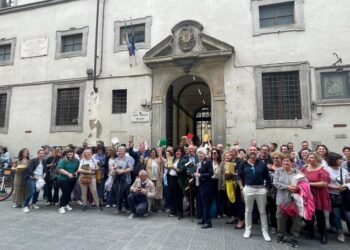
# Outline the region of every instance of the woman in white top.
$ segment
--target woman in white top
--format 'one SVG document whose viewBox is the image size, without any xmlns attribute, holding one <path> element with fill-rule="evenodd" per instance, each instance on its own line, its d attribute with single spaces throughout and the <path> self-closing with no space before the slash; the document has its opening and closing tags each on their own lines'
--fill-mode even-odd
<svg viewBox="0 0 350 250">
<path fill-rule="evenodd" d="M 78 173 L 80 174 L 79 181 L 82 194 L 83 210 L 84 211 L 86 211 L 87 207 L 86 200 L 87 202 L 87 190 L 89 186 L 89 188 L 92 194 L 95 205 L 101 209 L 99 210 L 103 210 L 99 203 L 99 199 L 97 194 L 96 185 L 95 171 L 99 169 L 98 165 L 94 159 L 92 159 L 92 153 L 91 149 L 85 149 L 84 153 L 83 154 L 83 158 L 80 162 L 80 167 L 79 165 Z M 87 177 L 91 177 L 91 182 L 87 184 L 83 184 L 81 179 Z"/>
<path fill-rule="evenodd" d="M 113 180 L 116 174 L 116 169 L 117 169 L 116 165 L 116 161 L 115 161 L 117 156 L 115 148 L 112 146 L 108 148 L 108 155 L 106 159 L 106 163 L 108 164 L 108 170 L 109 170 L 108 174 L 109 178 L 112 178 L 112 185 L 110 186 L 113 186 Z M 115 190 L 112 188 L 111 188 L 108 194 L 107 203 L 106 207 L 110 207 L 114 204 L 116 204 L 116 197 Z"/>
<path fill-rule="evenodd" d="M 323 167 L 327 167 L 329 166 L 327 161 L 328 157 L 328 153 L 329 151 L 327 147 L 325 145 L 321 144 L 316 146 L 316 151 L 320 156 L 322 160 L 321 164 Z"/>
<path fill-rule="evenodd" d="M 344 211 L 343 204 L 341 192 L 346 190 L 345 184 L 350 182 L 349 174 L 347 170 L 340 167 L 342 163 L 342 155 L 332 152 L 328 153 L 328 163 L 329 167 L 325 167 L 330 176 L 330 183 L 328 184 L 328 188 L 332 207 L 332 211 L 330 213 L 329 220 L 331 227 L 336 229 L 338 235 L 337 239 L 341 242 L 345 241 L 342 224 L 341 218 L 343 213 L 344 214 L 347 222 L 350 223 L 350 211 Z"/>
</svg>

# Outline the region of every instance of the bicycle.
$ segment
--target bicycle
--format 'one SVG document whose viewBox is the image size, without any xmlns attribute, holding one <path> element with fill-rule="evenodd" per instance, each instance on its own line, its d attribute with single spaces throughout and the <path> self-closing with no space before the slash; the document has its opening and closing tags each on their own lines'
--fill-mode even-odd
<svg viewBox="0 0 350 250">
<path fill-rule="evenodd" d="M 3 201 L 10 197 L 12 195 L 14 188 L 14 170 L 10 168 L 0 168 L 0 201 Z"/>
</svg>

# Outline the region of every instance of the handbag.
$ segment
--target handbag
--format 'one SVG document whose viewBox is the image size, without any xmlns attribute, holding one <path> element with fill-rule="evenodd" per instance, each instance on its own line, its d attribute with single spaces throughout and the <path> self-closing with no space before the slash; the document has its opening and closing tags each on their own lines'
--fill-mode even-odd
<svg viewBox="0 0 350 250">
<path fill-rule="evenodd" d="M 80 178 L 80 183 L 83 185 L 88 185 L 92 183 L 92 176 L 90 175 L 82 175 Z"/>
<path fill-rule="evenodd" d="M 283 214 L 285 214 L 287 216 L 295 217 L 299 215 L 299 211 L 297 206 L 294 200 L 292 200 L 289 202 L 284 204 L 280 204 L 279 207 Z"/>
<path fill-rule="evenodd" d="M 343 202 L 343 198 L 342 194 L 333 194 L 331 193 L 329 194 L 332 207 L 337 207 L 342 206 Z"/>
</svg>

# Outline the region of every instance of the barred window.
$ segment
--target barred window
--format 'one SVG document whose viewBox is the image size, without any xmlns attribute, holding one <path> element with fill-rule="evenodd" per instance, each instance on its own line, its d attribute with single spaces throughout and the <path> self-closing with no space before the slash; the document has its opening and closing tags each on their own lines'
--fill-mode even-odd
<svg viewBox="0 0 350 250">
<path fill-rule="evenodd" d="M 63 89 L 58 89 L 57 92 L 57 97 L 56 120 L 56 124 L 57 126 L 62 125 L 78 125 L 79 113 L 79 99 L 80 89 L 78 88 L 65 88 Z"/>
<path fill-rule="evenodd" d="M 6 108 L 7 100 L 7 94 L 0 94 L 0 126 L 1 128 L 5 127 L 6 110 L 7 106 Z"/>
<path fill-rule="evenodd" d="M 62 36 L 62 48 L 61 53 L 74 52 L 80 51 L 82 50 L 82 46 L 83 34 L 81 33 L 78 34 Z"/>
<path fill-rule="evenodd" d="M 11 59 L 11 44 L 6 44 L 4 45 L 0 45 L 0 61 L 4 62 L 12 60 Z"/>
<path fill-rule="evenodd" d="M 127 91 L 126 89 L 123 89 L 119 90 L 113 90 L 112 110 L 112 113 L 115 114 L 122 113 L 126 113 L 127 111 Z"/>
<path fill-rule="evenodd" d="M 263 73 L 262 76 L 263 104 L 263 110 L 264 120 L 283 120 L 302 119 L 301 110 L 300 82 L 299 79 L 299 71 L 291 71 L 289 72 Z"/>
<path fill-rule="evenodd" d="M 127 32 L 129 40 L 131 39 L 131 35 L 133 31 L 134 33 L 135 44 L 145 42 L 145 23 L 142 23 L 144 24 L 140 24 L 131 26 L 124 26 L 120 27 L 120 44 L 126 44 L 125 39 L 126 41 L 126 35 L 125 35 Z"/>
<path fill-rule="evenodd" d="M 270 5 L 264 5 L 259 7 L 259 11 L 260 27 L 262 28 L 267 27 L 271 27 L 280 25 L 284 25 L 293 24 L 294 22 L 294 1 L 290 2 L 288 2 Z"/>
</svg>

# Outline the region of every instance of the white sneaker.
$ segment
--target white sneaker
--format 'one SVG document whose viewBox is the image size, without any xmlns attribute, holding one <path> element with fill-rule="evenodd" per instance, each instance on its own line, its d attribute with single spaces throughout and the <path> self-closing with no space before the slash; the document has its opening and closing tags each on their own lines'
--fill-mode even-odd
<svg viewBox="0 0 350 250">
<path fill-rule="evenodd" d="M 31 212 L 30 211 L 28 207 L 24 207 L 23 210 L 24 214 L 25 213 Z"/>
<path fill-rule="evenodd" d="M 82 206 L 83 204 L 81 200 L 79 200 L 78 199 L 77 204 Z"/>
<path fill-rule="evenodd" d="M 35 209 L 39 209 L 40 207 L 35 204 L 31 204 L 33 205 L 31 207 Z"/>
<path fill-rule="evenodd" d="M 50 202 L 46 202 L 46 206 L 50 206 L 52 204 Z"/>
<path fill-rule="evenodd" d="M 67 211 L 69 211 L 73 210 L 72 207 L 71 207 L 68 205 L 63 208 L 67 209 Z"/>
<path fill-rule="evenodd" d="M 251 234 L 251 231 L 246 230 L 244 233 L 243 237 L 246 239 L 250 238 Z"/>
<path fill-rule="evenodd" d="M 59 213 L 61 214 L 65 214 L 66 212 L 64 208 L 65 207 L 61 207 L 60 209 L 59 207 Z"/>
<path fill-rule="evenodd" d="M 17 208 L 18 207 L 17 204 L 14 203 L 13 206 L 13 208 Z"/>
<path fill-rule="evenodd" d="M 267 232 L 264 232 L 262 233 L 265 241 L 270 242 L 271 240 L 271 238 Z"/>
<path fill-rule="evenodd" d="M 337 237 L 337 240 L 340 242 L 344 243 L 345 242 L 345 238 L 343 233 L 339 233 Z"/>
<path fill-rule="evenodd" d="M 135 214 L 131 213 L 128 218 L 131 219 L 135 218 L 134 217 L 134 215 Z"/>
<path fill-rule="evenodd" d="M 59 202 L 57 202 L 53 204 L 56 206 L 59 206 Z"/>
<path fill-rule="evenodd" d="M 110 205 L 108 204 L 104 207 L 109 208 L 110 208 Z"/>
</svg>

